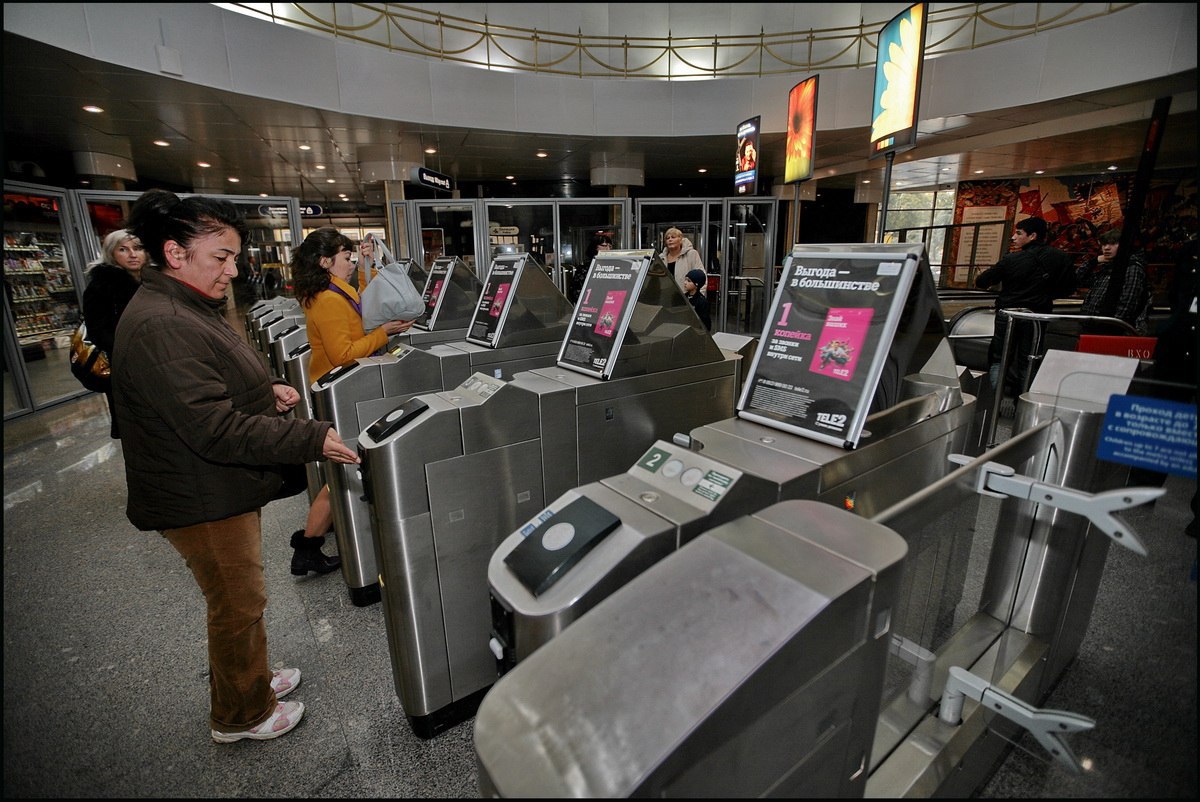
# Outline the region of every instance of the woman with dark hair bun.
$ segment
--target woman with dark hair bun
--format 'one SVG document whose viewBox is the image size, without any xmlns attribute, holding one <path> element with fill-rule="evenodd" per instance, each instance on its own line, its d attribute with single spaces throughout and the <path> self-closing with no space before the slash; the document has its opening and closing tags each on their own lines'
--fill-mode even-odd
<svg viewBox="0 0 1200 802">
<path fill-rule="evenodd" d="M 303 703 L 278 701 L 300 685 L 300 670 L 291 668 L 270 671 L 263 614 L 267 601 L 262 559 L 261 510 L 283 487 L 281 466 L 325 458 L 346 464 L 360 461 L 327 421 L 282 418 L 300 400 L 296 389 L 268 377 L 260 357 L 225 319 L 226 292 L 238 272 L 237 259 L 248 231 L 237 209 L 228 201 L 204 197 L 181 198 L 160 189 L 145 192 L 133 205 L 127 227 L 146 247 L 155 262 L 142 270 L 142 287 L 126 308 L 117 326 L 112 375 L 128 488 L 127 517 L 139 530 L 159 530 L 184 559 L 206 599 L 210 681 L 210 733 L 216 743 L 277 738 L 297 726 L 304 712 Z"/>
</svg>

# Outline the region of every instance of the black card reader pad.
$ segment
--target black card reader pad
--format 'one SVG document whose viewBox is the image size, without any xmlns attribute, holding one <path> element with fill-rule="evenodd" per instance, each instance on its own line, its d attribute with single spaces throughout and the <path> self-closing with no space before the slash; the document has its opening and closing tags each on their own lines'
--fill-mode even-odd
<svg viewBox="0 0 1200 802">
<path fill-rule="evenodd" d="M 621 520 L 589 498 L 581 496 L 542 522 L 515 548 L 503 560 L 524 585 L 536 596 L 541 595 L 553 585 L 605 536 L 620 525 Z"/>
<path fill-rule="evenodd" d="M 381 417 L 369 426 L 366 432 L 374 442 L 379 443 L 399 430 L 428 408 L 427 404 L 418 398 L 414 397 L 405 402 L 387 414 Z"/>
</svg>

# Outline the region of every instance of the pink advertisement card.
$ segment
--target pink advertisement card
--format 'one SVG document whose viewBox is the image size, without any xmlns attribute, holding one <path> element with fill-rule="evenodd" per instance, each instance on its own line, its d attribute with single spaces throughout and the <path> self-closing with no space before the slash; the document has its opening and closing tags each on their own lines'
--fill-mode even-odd
<svg viewBox="0 0 1200 802">
<path fill-rule="evenodd" d="M 810 367 L 811 372 L 847 381 L 853 379 L 862 345 L 865 340 L 875 310 L 871 308 L 831 308 L 827 314 Z"/>
<path fill-rule="evenodd" d="M 611 291 L 606 294 L 604 302 L 599 312 L 598 320 L 594 328 L 596 333 L 606 337 L 612 337 L 616 325 L 619 320 L 627 291 Z"/>
</svg>

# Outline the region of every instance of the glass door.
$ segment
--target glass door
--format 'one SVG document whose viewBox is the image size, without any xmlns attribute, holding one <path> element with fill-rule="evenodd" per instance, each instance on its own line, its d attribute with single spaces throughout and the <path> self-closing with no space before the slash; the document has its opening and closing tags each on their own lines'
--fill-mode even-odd
<svg viewBox="0 0 1200 802">
<path fill-rule="evenodd" d="M 486 231 L 486 226 L 480 223 L 481 211 L 475 202 L 461 200 L 419 200 L 408 202 L 411 216 L 409 230 L 415 234 L 410 241 L 410 253 L 428 271 L 436 259 L 442 256 L 454 256 L 463 260 L 482 280 L 486 278 L 487 264 L 479 264 L 488 257 L 479 258 L 480 248 L 486 247 L 486 243 L 479 243 L 480 230 Z"/>
<path fill-rule="evenodd" d="M 556 284 L 561 279 L 560 288 L 572 303 L 576 301 L 592 259 L 596 254 L 603 237 L 611 240 L 613 250 L 633 248 L 630 238 L 629 223 L 630 198 L 609 200 L 575 199 L 559 199 L 555 203 L 558 220 L 556 227 L 557 235 Z"/>
<path fill-rule="evenodd" d="M 5 309 L 4 383 L 3 388 L 5 418 L 39 409 L 57 402 L 87 393 L 70 372 L 68 358 L 71 334 L 80 322 L 83 280 L 82 259 L 71 239 L 71 215 L 66 194 L 63 190 L 36 185 L 5 182 L 3 206 Z"/>
<path fill-rule="evenodd" d="M 484 203 L 488 242 L 487 264 L 479 266 L 481 278 L 485 278 L 492 259 L 503 253 L 528 253 L 548 272 L 558 289 L 563 290 L 561 265 L 557 263 L 556 231 L 554 200 L 510 200 L 489 200 Z"/>
<path fill-rule="evenodd" d="M 724 303 L 720 311 L 721 331 L 757 335 L 761 333 L 765 311 L 771 300 L 778 277 L 778 268 L 775 263 L 775 233 L 777 213 L 777 200 L 773 198 L 754 199 L 725 199 L 722 204 L 726 235 L 721 247 L 721 264 L 727 279 L 722 281 Z"/>
</svg>

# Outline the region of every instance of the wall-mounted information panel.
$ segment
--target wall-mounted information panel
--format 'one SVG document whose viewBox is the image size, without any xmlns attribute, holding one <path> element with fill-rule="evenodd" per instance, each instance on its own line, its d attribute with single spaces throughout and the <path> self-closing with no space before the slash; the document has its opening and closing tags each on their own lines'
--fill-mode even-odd
<svg viewBox="0 0 1200 802">
<path fill-rule="evenodd" d="M 788 256 L 738 408 L 738 416 L 849 449 L 857 445 L 924 250 L 910 245 L 850 244 L 846 245 L 797 245 Z"/>
<path fill-rule="evenodd" d="M 595 257 L 582 287 L 569 330 L 562 344 L 558 359 L 558 364 L 604 379 L 610 378 L 636 302 L 653 256 L 653 251 L 611 251 Z"/>
</svg>

